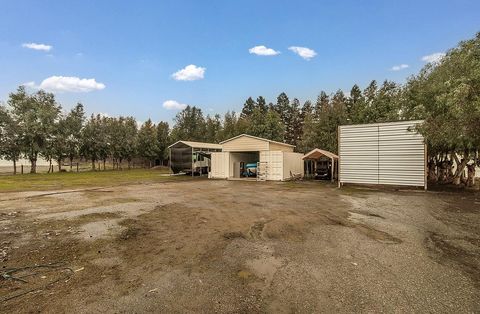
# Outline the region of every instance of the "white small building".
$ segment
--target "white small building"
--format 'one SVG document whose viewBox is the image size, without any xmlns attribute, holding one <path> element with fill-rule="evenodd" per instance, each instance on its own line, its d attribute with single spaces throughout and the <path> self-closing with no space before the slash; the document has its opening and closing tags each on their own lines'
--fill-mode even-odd
<svg viewBox="0 0 480 314">
<path fill-rule="evenodd" d="M 287 144 L 245 134 L 237 136 L 220 143 L 222 146 L 222 152 L 216 152 L 212 153 L 210 178 L 225 179 L 248 179 L 282 181 L 290 179 L 293 176 L 303 176 L 304 172 L 304 167 L 303 154 L 294 152 L 294 146 Z"/>
</svg>

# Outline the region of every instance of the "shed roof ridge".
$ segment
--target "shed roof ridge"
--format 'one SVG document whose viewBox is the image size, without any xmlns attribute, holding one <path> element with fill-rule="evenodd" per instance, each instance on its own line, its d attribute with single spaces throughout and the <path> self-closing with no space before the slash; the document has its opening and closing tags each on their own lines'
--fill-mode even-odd
<svg viewBox="0 0 480 314">
<path fill-rule="evenodd" d="M 170 148 L 179 143 L 182 143 L 192 147 L 195 147 L 195 145 L 199 145 L 200 144 L 205 147 L 216 148 L 221 148 L 221 144 L 203 142 L 191 141 L 179 140 L 167 147 Z"/>
<path fill-rule="evenodd" d="M 225 140 L 219 143 L 222 144 L 238 138 L 244 136 L 260 140 L 269 142 L 270 143 L 275 143 L 281 145 L 292 147 L 296 147 L 293 145 L 268 139 L 259 137 L 244 133 L 243 133 L 226 140 Z"/>
</svg>

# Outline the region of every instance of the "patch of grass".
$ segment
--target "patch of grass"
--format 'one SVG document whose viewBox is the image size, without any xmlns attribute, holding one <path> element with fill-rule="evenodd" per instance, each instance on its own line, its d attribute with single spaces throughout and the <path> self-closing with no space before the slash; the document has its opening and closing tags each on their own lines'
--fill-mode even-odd
<svg viewBox="0 0 480 314">
<path fill-rule="evenodd" d="M 61 173 L 39 174 L 8 175 L 0 176 L 0 192 L 43 190 L 55 190 L 86 187 L 97 187 L 122 185 L 126 184 L 143 183 L 159 182 L 171 180 L 191 180 L 192 178 L 188 176 L 168 176 L 166 171 L 158 170 L 132 169 L 133 170 L 113 171 L 68 172 Z"/>
</svg>

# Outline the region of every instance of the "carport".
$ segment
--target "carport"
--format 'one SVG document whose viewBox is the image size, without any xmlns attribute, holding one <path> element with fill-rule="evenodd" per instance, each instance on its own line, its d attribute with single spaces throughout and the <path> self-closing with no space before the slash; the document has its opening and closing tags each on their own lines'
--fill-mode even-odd
<svg viewBox="0 0 480 314">
<path fill-rule="evenodd" d="M 218 144 L 188 141 L 178 141 L 168 147 L 170 152 L 169 155 L 169 163 L 172 170 L 175 174 L 180 172 L 191 173 L 193 177 L 194 173 L 204 174 L 208 173 L 211 163 L 211 154 L 214 152 L 222 152 L 222 146 Z"/>
<path fill-rule="evenodd" d="M 338 155 L 328 151 L 316 148 L 303 156 L 303 160 L 307 162 L 306 167 L 307 165 L 307 175 L 311 174 L 315 174 L 317 163 L 325 159 L 330 160 L 331 164 L 331 181 L 333 182 L 337 177 L 336 175 L 338 167 Z"/>
</svg>

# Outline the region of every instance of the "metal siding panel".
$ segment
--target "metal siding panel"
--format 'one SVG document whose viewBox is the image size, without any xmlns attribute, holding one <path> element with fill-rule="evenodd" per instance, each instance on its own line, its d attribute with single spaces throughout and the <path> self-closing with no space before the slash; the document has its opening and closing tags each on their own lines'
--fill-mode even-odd
<svg viewBox="0 0 480 314">
<path fill-rule="evenodd" d="M 283 176 L 282 180 L 283 180 L 291 178 L 290 173 L 295 174 L 301 174 L 303 177 L 304 171 L 304 160 L 302 159 L 303 155 L 303 154 L 292 152 L 283 152 L 282 156 L 283 158 Z"/>
<path fill-rule="evenodd" d="M 268 150 L 269 142 L 265 140 L 262 140 L 245 136 L 243 136 L 227 142 L 222 145 L 223 152 L 248 152 L 261 151 Z"/>
<path fill-rule="evenodd" d="M 385 125 L 379 126 L 379 167 L 380 171 L 379 182 L 381 184 L 424 186 L 424 148 L 423 137 L 413 131 L 408 131 L 413 128 L 413 124 L 402 123 L 395 125 Z"/>
<path fill-rule="evenodd" d="M 277 143 L 271 142 L 269 144 L 269 149 L 267 150 L 274 151 L 292 152 L 293 152 L 294 148 L 294 147 L 282 145 Z"/>
<path fill-rule="evenodd" d="M 362 125 L 360 126 L 341 126 L 339 144 L 340 157 L 339 161 L 340 165 L 340 181 L 347 183 L 363 183 L 374 184 L 378 183 L 378 127 L 370 125 Z"/>
<path fill-rule="evenodd" d="M 268 167 L 267 174 L 267 180 L 280 181 L 283 179 L 283 152 L 277 151 L 261 151 L 260 154 L 260 162 L 266 162 Z"/>
<path fill-rule="evenodd" d="M 423 121 L 401 121 L 403 122 L 340 126 L 339 130 L 340 174 L 340 182 L 349 183 L 383 184 L 421 186 L 425 184 L 424 168 L 425 158 L 425 148 L 422 135 L 408 130 Z"/>
<path fill-rule="evenodd" d="M 228 178 L 229 168 L 229 153 L 223 152 L 215 152 L 217 153 L 212 153 L 211 166 L 211 178 L 219 178 L 224 179 Z"/>
</svg>

